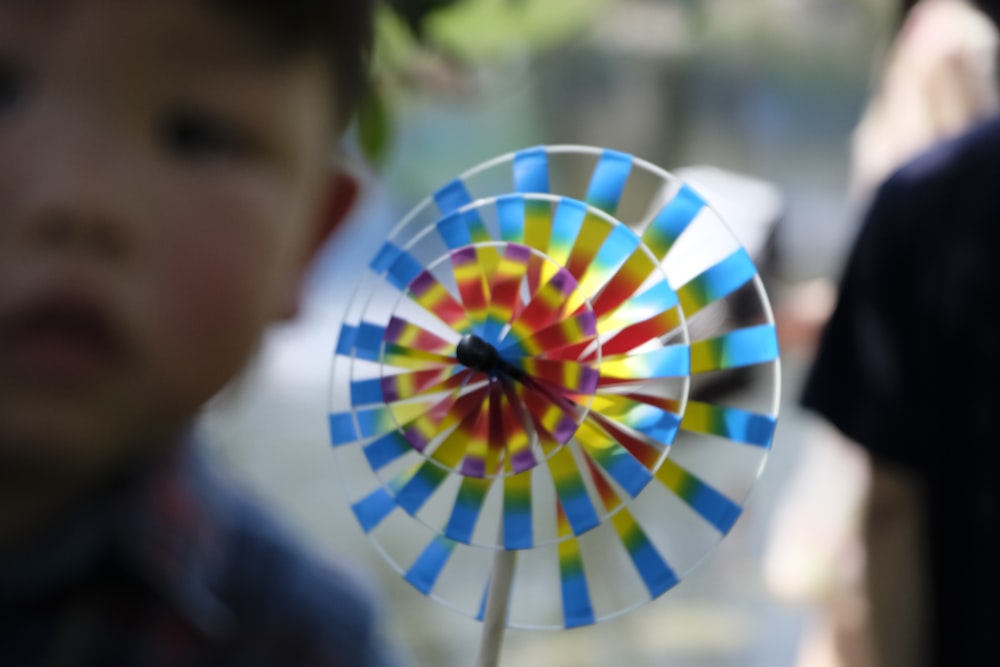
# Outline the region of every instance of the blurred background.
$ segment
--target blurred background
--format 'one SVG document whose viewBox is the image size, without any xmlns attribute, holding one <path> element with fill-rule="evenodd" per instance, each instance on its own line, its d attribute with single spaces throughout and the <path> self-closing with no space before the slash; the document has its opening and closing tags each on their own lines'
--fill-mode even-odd
<svg viewBox="0 0 1000 667">
<path fill-rule="evenodd" d="M 569 632 L 510 632 L 500 662 L 510 666 L 832 667 L 864 664 L 852 654 L 861 617 L 848 590 L 861 560 L 850 532 L 864 470 L 855 460 L 812 445 L 823 438 L 818 425 L 795 405 L 810 350 L 810 330 L 797 325 L 830 305 L 831 293 L 815 280 L 836 277 L 858 222 L 860 202 L 848 195 L 851 137 L 898 23 L 901 3 L 895 0 L 393 0 L 380 17 L 375 87 L 344 146 L 363 182 L 363 199 L 346 228 L 323 254 L 310 279 L 301 318 L 271 331 L 253 368 L 206 412 L 203 425 L 220 458 L 321 554 L 348 563 L 380 590 L 392 639 L 415 665 L 464 667 L 473 663 L 481 626 L 423 597 L 384 564 L 359 528 L 338 485 L 326 420 L 331 350 L 341 315 L 361 272 L 396 222 L 412 207 L 455 175 L 489 158 L 535 144 L 580 143 L 628 152 L 672 171 L 696 166 L 716 166 L 736 184 L 722 213 L 763 219 L 770 237 L 767 253 L 758 254 L 782 334 L 783 395 L 778 429 L 769 462 L 740 522 L 701 566 L 665 596 L 618 620 Z"/>
</svg>

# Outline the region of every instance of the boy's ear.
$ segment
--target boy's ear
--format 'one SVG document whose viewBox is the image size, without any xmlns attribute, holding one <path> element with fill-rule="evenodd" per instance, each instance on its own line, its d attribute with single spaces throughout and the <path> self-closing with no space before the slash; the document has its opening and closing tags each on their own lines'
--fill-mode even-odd
<svg viewBox="0 0 1000 667">
<path fill-rule="evenodd" d="M 301 297 L 302 283 L 309 268 L 319 252 L 347 218 L 359 196 L 359 184 L 356 177 L 343 169 L 336 169 L 330 174 L 324 197 L 320 207 L 318 219 L 314 223 L 297 274 L 291 284 L 287 285 L 279 306 L 278 319 L 290 319 L 297 314 Z"/>
<path fill-rule="evenodd" d="M 358 198 L 360 188 L 357 178 L 349 172 L 343 169 L 336 169 L 331 175 L 319 219 L 314 230 L 314 235 L 308 248 L 307 263 L 311 263 L 317 253 L 325 243 L 341 225 L 353 208 Z"/>
</svg>

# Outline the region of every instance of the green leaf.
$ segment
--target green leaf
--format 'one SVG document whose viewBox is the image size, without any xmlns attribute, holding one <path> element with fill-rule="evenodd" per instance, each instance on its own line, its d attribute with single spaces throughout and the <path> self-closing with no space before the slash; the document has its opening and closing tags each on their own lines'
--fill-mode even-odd
<svg viewBox="0 0 1000 667">
<path fill-rule="evenodd" d="M 468 61 L 485 61 L 504 57 L 513 52 L 548 48 L 585 31 L 608 5 L 610 0 L 468 0 L 441 10 L 427 17 L 425 27 L 432 42 L 459 58 Z"/>
<path fill-rule="evenodd" d="M 357 122 L 358 140 L 363 153 L 370 163 L 379 167 L 384 161 L 389 151 L 392 142 L 393 120 L 385 99 L 380 90 L 373 87 L 363 101 L 358 113 Z"/>
</svg>

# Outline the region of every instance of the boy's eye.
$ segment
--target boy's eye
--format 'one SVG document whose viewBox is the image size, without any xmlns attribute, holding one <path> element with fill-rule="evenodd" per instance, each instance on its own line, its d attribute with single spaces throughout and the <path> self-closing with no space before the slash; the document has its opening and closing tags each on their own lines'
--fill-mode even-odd
<svg viewBox="0 0 1000 667">
<path fill-rule="evenodd" d="M 226 159 L 241 158 L 253 152 L 253 144 L 249 136 L 243 130 L 227 120 L 210 113 L 196 110 L 182 110 L 171 113 L 164 121 L 161 130 L 162 139 L 168 150 L 177 157 L 192 160 Z"/>
<path fill-rule="evenodd" d="M 23 89 L 23 78 L 13 65 L 0 59 L 0 114 L 5 113 L 16 106 L 21 97 Z"/>
</svg>

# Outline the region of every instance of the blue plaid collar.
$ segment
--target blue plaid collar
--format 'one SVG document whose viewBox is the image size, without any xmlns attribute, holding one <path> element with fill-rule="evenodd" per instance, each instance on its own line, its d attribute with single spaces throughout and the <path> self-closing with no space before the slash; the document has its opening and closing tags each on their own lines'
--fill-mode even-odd
<svg viewBox="0 0 1000 667">
<path fill-rule="evenodd" d="M 114 532 L 116 545 L 125 562 L 207 636 L 218 636 L 225 633 L 231 622 L 230 614 L 220 597 L 226 559 L 231 555 L 224 525 L 227 507 L 224 494 L 200 447 L 190 441 L 171 454 L 167 462 L 156 467 L 137 488 L 137 494 L 133 501 L 121 505 L 120 523 Z"/>
<path fill-rule="evenodd" d="M 75 514 L 33 548 L 0 566 L 0 602 L 14 603 L 70 587 L 85 580 L 97 570 L 109 566 L 127 576 L 137 576 L 208 638 L 225 634 L 231 624 L 230 613 L 220 596 L 226 559 L 232 556 L 226 540 L 227 497 L 200 447 L 190 440 L 151 462 L 131 470 L 85 504 Z"/>
</svg>

